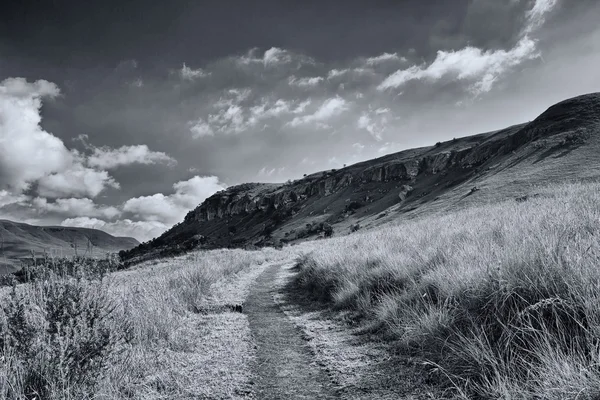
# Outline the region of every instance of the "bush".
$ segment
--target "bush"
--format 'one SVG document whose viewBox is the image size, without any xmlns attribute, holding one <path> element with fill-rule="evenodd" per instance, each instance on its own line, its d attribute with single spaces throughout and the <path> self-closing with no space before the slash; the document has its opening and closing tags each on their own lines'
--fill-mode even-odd
<svg viewBox="0 0 600 400">
<path fill-rule="evenodd" d="M 6 375 L 0 374 L 0 398 L 36 398 L 40 399 L 83 398 L 95 389 L 111 359 L 121 351 L 131 338 L 131 326 L 118 314 L 116 304 L 109 299 L 107 287 L 100 281 L 94 282 L 69 278 L 65 279 L 54 276 L 44 281 L 37 281 L 20 290 L 15 287 L 0 308 L 0 353 L 11 370 L 11 374 Z"/>
</svg>

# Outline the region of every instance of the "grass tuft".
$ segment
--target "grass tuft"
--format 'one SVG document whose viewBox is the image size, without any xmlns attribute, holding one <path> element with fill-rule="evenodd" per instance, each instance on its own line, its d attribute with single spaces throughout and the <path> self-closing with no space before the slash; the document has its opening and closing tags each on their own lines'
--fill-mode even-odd
<svg viewBox="0 0 600 400">
<path fill-rule="evenodd" d="M 600 397 L 600 183 L 566 185 L 542 190 L 541 195 L 526 202 L 505 202 L 443 215 L 432 216 L 369 232 L 358 233 L 324 242 L 298 260 L 296 285 L 336 308 L 353 310 L 382 328 L 406 351 L 421 357 L 449 384 L 465 395 L 487 398 L 591 399 Z"/>
</svg>

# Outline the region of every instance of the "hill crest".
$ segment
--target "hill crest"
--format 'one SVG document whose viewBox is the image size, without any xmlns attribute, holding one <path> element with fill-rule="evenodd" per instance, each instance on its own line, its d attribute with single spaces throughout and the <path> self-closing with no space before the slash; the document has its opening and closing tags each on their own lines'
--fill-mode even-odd
<svg viewBox="0 0 600 400">
<path fill-rule="evenodd" d="M 50 256 L 62 256 L 84 255 L 92 257 L 98 257 L 105 256 L 107 252 L 112 253 L 133 248 L 140 244 L 136 239 L 129 237 L 116 237 L 98 229 L 72 227 L 52 226 L 38 226 L 6 220 L 0 220 L 0 274 L 16 270 L 20 264 L 18 259 L 31 258 L 32 251 L 38 255 L 46 254 Z"/>
<path fill-rule="evenodd" d="M 563 101 L 552 106 L 530 123 L 511 126 L 501 130 L 445 141 L 432 146 L 410 149 L 348 166 L 344 168 L 318 172 L 285 184 L 250 183 L 234 186 L 213 195 L 187 214 L 184 220 L 159 237 L 128 252 L 126 257 L 133 259 L 152 254 L 169 254 L 193 248 L 248 247 L 287 244 L 328 235 L 333 231 L 337 235 L 427 213 L 438 212 L 527 195 L 535 185 L 578 179 L 600 178 L 600 160 L 596 157 L 600 150 L 600 93 L 591 93 Z"/>
</svg>

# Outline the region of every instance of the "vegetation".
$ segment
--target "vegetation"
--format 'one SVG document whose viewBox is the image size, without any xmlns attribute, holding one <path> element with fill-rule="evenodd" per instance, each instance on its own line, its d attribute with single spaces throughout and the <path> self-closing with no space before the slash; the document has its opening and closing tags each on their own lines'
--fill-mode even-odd
<svg viewBox="0 0 600 400">
<path fill-rule="evenodd" d="M 176 354 L 192 352 L 190 338 L 195 332 L 185 334 L 190 316 L 202 311 L 215 283 L 233 277 L 252 266 L 274 258 L 275 250 L 266 249 L 260 252 L 225 250 L 193 253 L 153 265 L 142 265 L 136 270 L 120 271 L 112 274 L 94 273 L 86 268 L 94 263 L 76 258 L 72 262 L 47 260 L 35 266 L 35 279 L 28 279 L 26 284 L 15 284 L 0 294 L 0 399 L 91 399 L 172 398 L 189 390 L 190 383 L 168 369 Z"/>
<path fill-rule="evenodd" d="M 53 257 L 33 258 L 26 260 L 22 260 L 23 265 L 22 268 L 13 274 L 4 275 L 0 275 L 0 286 L 12 286 L 13 284 L 31 282 L 43 280 L 54 279 L 54 277 L 69 277 L 95 279 L 102 278 L 107 274 L 124 268 L 118 257 L 113 253 L 107 253 L 106 258 L 102 259 L 89 258 L 78 256 L 70 258 L 57 258 Z"/>
<path fill-rule="evenodd" d="M 600 241 L 600 183 L 568 185 L 540 190 L 540 196 L 467 210 L 448 215 L 437 215 L 370 232 L 360 233 L 323 242 L 299 260 L 296 284 L 337 308 L 349 310 L 366 319 L 397 343 L 402 350 L 419 357 L 430 366 L 430 372 L 437 375 L 466 398 L 543 399 L 594 399 L 600 397 Z"/>
</svg>

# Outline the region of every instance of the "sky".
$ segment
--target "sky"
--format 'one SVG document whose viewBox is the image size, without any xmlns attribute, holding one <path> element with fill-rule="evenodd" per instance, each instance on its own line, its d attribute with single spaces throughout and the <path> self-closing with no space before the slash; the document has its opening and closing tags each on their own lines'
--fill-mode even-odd
<svg viewBox="0 0 600 400">
<path fill-rule="evenodd" d="M 149 2 L 144 0 L 119 1 L 10 1 L 0 14 L 0 218 L 40 225 L 80 226 L 101 229 L 118 236 L 132 236 L 142 241 L 155 237 L 176 223 L 212 193 L 243 182 L 283 182 L 316 171 L 334 168 L 410 148 L 497 129 L 531 120 L 557 101 L 600 89 L 600 2 L 596 0 L 313 0 L 242 0 Z"/>
</svg>

